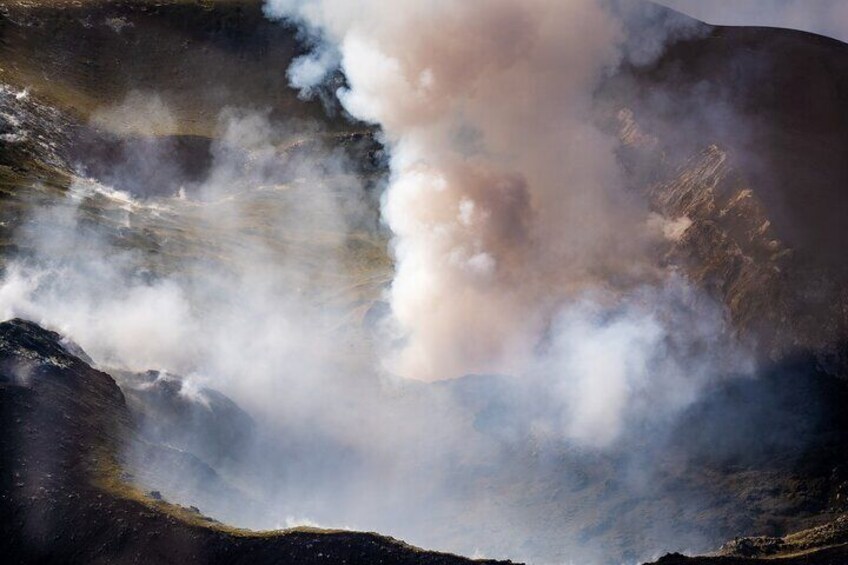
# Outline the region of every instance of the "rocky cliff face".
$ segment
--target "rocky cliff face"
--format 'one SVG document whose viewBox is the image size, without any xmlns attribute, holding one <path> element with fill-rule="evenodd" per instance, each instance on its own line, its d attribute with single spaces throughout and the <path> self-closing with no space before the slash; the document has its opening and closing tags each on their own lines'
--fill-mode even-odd
<svg viewBox="0 0 848 565">
<path fill-rule="evenodd" d="M 848 165 L 838 156 L 848 151 L 844 105 L 848 92 L 842 70 L 848 63 L 848 47 L 838 42 L 803 33 L 780 30 L 713 28 L 703 36 L 674 43 L 659 60 L 646 67 L 629 67 L 609 82 L 607 94 L 619 104 L 614 124 L 622 143 L 621 161 L 630 174 L 631 188 L 646 195 L 653 210 L 661 216 L 667 242 L 663 261 L 684 271 L 688 277 L 710 291 L 724 303 L 736 330 L 766 358 L 777 359 L 797 350 L 815 350 L 820 360 L 834 375 L 846 373 L 848 275 L 840 250 L 848 235 L 842 216 L 848 209 Z"/>
</svg>

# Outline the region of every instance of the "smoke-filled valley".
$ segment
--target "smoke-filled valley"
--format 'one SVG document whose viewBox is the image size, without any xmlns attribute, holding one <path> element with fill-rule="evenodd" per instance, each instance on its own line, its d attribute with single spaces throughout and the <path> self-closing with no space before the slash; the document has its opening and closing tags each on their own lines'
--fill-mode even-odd
<svg viewBox="0 0 848 565">
<path fill-rule="evenodd" d="M 381 1 L 293 0 L 146 3 L 90 1 L 0 4 L 0 314 L 0 440 L 3 549 L 14 562 L 109 562 L 462 563 L 454 555 L 532 563 L 643 563 L 674 551 L 715 557 L 666 556 L 661 563 L 748 563 L 771 557 L 789 563 L 838 563 L 847 554 L 846 368 L 845 165 L 848 47 L 835 40 L 789 30 L 712 26 L 642 0 L 411 1 L 393 9 Z"/>
</svg>

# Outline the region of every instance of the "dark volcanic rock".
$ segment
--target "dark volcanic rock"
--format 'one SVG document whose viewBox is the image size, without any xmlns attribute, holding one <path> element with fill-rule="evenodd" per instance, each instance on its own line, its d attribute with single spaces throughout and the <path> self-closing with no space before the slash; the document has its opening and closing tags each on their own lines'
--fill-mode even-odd
<svg viewBox="0 0 848 565">
<path fill-rule="evenodd" d="M 654 565 L 750 565 L 775 562 L 785 565 L 839 565 L 848 562 L 848 518 L 844 515 L 831 522 L 821 526 L 782 537 L 755 537 L 737 538 L 723 546 L 717 554 L 709 556 L 690 557 L 677 553 L 667 554 L 657 561 Z"/>
<path fill-rule="evenodd" d="M 175 506 L 158 499 L 156 491 L 147 496 L 123 482 L 119 452 L 126 442 L 137 441 L 135 429 L 121 391 L 109 375 L 96 370 L 66 348 L 60 336 L 21 319 L 0 323 L 0 510 L 0 552 L 4 563 L 284 563 L 301 564 L 324 563 L 371 564 L 378 563 L 439 564 L 470 563 L 468 559 L 420 550 L 378 534 L 308 530 L 260 533 L 228 529 L 193 510 Z"/>
<path fill-rule="evenodd" d="M 253 419 L 232 400 L 220 392 L 204 387 L 190 391 L 189 386 L 182 377 L 158 371 L 148 371 L 144 373 L 131 373 L 123 371 L 110 371 L 120 384 L 128 400 L 129 407 L 136 419 L 141 432 L 154 443 L 161 443 L 192 453 L 213 466 L 237 458 L 254 440 L 255 426 Z"/>
</svg>

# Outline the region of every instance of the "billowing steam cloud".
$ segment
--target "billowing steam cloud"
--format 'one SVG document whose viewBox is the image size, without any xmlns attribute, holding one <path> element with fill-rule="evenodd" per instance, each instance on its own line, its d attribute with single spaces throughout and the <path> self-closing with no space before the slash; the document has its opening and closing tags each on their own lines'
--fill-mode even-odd
<svg viewBox="0 0 848 565">
<path fill-rule="evenodd" d="M 319 164 L 309 153 L 281 154 L 286 146 L 308 133 L 291 124 L 272 126 L 265 115 L 228 110 L 222 112 L 217 139 L 209 148 L 211 163 L 202 180 L 162 198 L 159 186 L 141 187 L 153 195 L 128 193 L 86 178 L 76 178 L 64 196 L 48 205 L 33 205 L 28 220 L 15 235 L 26 251 L 7 264 L 0 293 L 0 311 L 4 317 L 22 316 L 48 325 L 73 338 L 102 365 L 135 370 L 162 369 L 197 378 L 230 392 L 251 408 L 274 413 L 281 407 L 277 394 L 293 409 L 306 407 L 306 398 L 297 399 L 298 383 L 314 383 L 329 372 L 325 348 L 330 342 L 344 349 L 347 312 L 339 306 L 360 297 L 343 295 L 344 289 L 355 284 L 343 260 L 348 238 L 368 220 L 361 180 L 350 172 L 343 156 L 323 151 Z M 137 186 L 138 171 L 175 170 L 168 138 L 152 138 L 126 159 L 111 163 L 108 177 L 119 186 Z M 96 113 L 96 124 L 113 128 L 132 122 L 141 106 L 150 109 L 149 117 L 172 115 L 155 96 L 134 93 L 122 104 Z M 235 377 L 243 372 L 245 354 L 253 358 L 249 385 Z M 173 127 L 173 120 L 147 121 Z"/>
<path fill-rule="evenodd" d="M 598 429 L 600 438 L 614 436 L 617 427 L 606 420 L 620 414 L 636 385 L 623 374 L 606 380 L 602 353 L 580 349 L 594 324 L 569 326 L 569 306 L 585 288 L 600 285 L 612 292 L 652 277 L 645 255 L 649 244 L 646 209 L 623 190 L 614 155 L 615 140 L 593 126 L 593 94 L 601 78 L 618 64 L 627 43 L 619 16 L 639 15 L 647 8 L 626 3 L 616 5 L 590 0 L 408 3 L 402 11 L 386 10 L 380 2 L 294 2 L 271 0 L 267 12 L 304 23 L 316 38 L 317 50 L 295 62 L 289 74 L 295 87 L 310 88 L 333 69 L 320 64 L 339 61 L 349 85 L 337 93 L 345 108 L 357 118 L 379 124 L 391 151 L 392 176 L 383 205 L 384 218 L 393 233 L 396 271 L 389 298 L 403 344 L 387 353 L 387 369 L 404 376 L 433 381 L 475 372 L 526 373 L 539 363 L 553 371 L 546 349 L 570 342 L 568 356 L 587 377 L 576 396 L 589 404 L 574 403 L 592 414 L 572 414 L 577 429 Z M 625 340 L 615 362 L 628 366 L 644 364 L 641 355 L 656 348 L 650 329 L 634 342 Z M 658 54 L 670 26 L 643 34 L 651 40 L 626 53 L 638 63 Z M 614 342 L 598 334 L 590 343 Z"/>
<path fill-rule="evenodd" d="M 301 19 L 330 44 L 296 62 L 290 74 L 301 87 L 304 77 L 323 78 L 314 68 L 336 47 L 349 86 L 338 93 L 345 108 L 357 118 L 379 124 L 392 151 L 392 178 L 384 201 L 384 217 L 393 234 L 397 273 L 391 288 L 391 307 L 406 341 L 387 366 L 397 374 L 428 380 L 456 377 L 471 372 L 524 372 L 554 311 L 577 289 L 602 274 L 626 275 L 638 266 L 644 240 L 641 210 L 622 190 L 613 153 L 614 141 L 591 125 L 592 93 L 603 73 L 617 63 L 622 34 L 617 20 L 596 0 L 407 3 L 402 10 L 386 10 L 381 2 L 271 2 L 267 5 L 270 14 Z"/>
</svg>

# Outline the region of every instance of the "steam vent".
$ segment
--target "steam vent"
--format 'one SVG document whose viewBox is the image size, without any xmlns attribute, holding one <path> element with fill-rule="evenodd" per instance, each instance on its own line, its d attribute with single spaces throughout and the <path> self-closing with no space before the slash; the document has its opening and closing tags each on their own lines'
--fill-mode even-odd
<svg viewBox="0 0 848 565">
<path fill-rule="evenodd" d="M 848 565 L 848 0 L 0 0 L 0 562 L 4 564 L 491 565 Z"/>
</svg>

